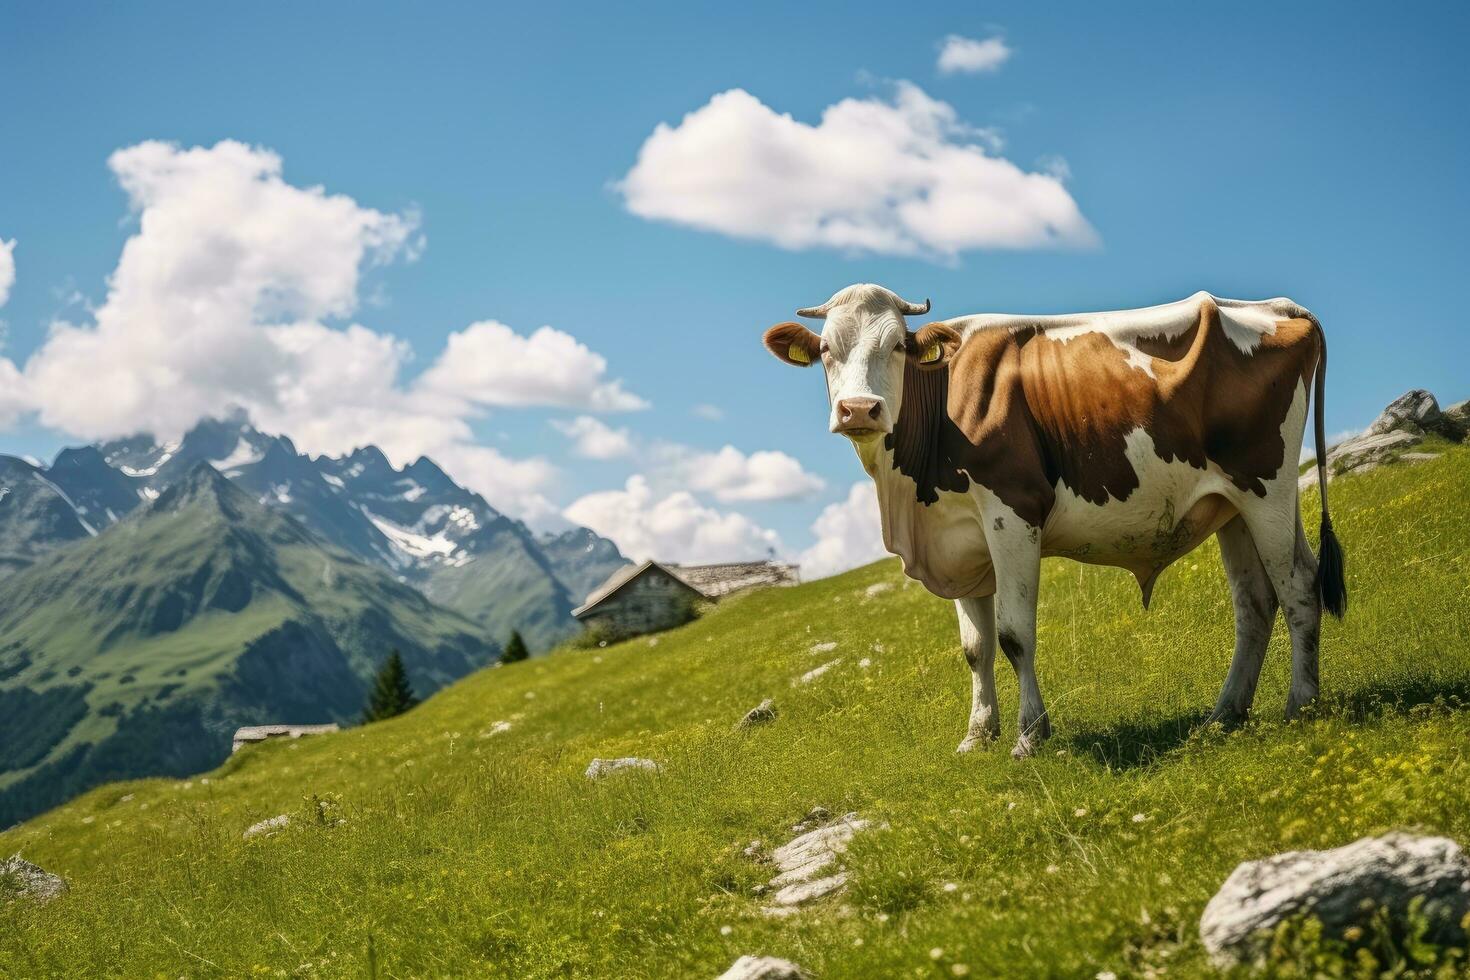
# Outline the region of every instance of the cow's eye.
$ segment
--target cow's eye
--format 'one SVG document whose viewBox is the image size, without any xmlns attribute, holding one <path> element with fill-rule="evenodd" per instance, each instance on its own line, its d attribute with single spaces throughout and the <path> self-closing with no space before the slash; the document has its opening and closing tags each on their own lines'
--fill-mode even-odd
<svg viewBox="0 0 1470 980">
<path fill-rule="evenodd" d="M 899 341 L 895 346 L 894 351 L 897 353 L 906 353 L 907 349 L 907 345 L 905 341 Z"/>
</svg>

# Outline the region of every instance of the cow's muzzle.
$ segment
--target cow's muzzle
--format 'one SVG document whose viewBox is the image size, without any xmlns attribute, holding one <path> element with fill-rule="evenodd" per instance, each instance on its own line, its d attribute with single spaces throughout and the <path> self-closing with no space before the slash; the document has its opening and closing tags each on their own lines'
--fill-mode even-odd
<svg viewBox="0 0 1470 980">
<path fill-rule="evenodd" d="M 891 430 L 882 399 L 867 397 L 851 397 L 838 400 L 835 404 L 831 431 L 859 440 L 885 434 Z"/>
</svg>

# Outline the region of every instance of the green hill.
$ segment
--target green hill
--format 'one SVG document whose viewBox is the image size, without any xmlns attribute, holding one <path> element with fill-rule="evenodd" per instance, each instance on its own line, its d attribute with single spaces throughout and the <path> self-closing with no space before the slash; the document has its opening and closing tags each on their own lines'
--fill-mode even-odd
<svg viewBox="0 0 1470 980">
<path fill-rule="evenodd" d="M 486 663 L 496 651 L 476 624 L 429 601 L 419 592 L 327 545 L 294 520 L 263 507 L 207 465 L 200 464 L 149 504 L 95 537 L 88 538 L 4 580 L 0 596 L 0 825 L 8 825 L 102 781 L 146 774 L 188 774 L 215 766 L 228 754 L 232 730 L 243 724 L 355 720 L 378 662 L 395 646 L 402 651 L 417 690 L 428 693 Z"/>
<path fill-rule="evenodd" d="M 833 579 L 730 599 L 699 621 L 666 635 L 479 672 L 398 719 L 333 735 L 247 749 L 205 777 L 108 785 L 0 836 L 0 854 L 17 852 L 72 881 L 71 895 L 43 907 L 23 902 L 0 908 L 0 975 L 715 977 L 743 952 L 789 956 L 820 977 L 1197 975 L 1206 969 L 1196 930 L 1201 908 L 1238 861 L 1282 850 L 1335 845 L 1404 825 L 1470 839 L 1470 446 L 1440 447 L 1445 455 L 1418 466 L 1395 465 L 1333 483 L 1333 514 L 1346 547 L 1353 605 L 1345 622 L 1325 624 L 1322 660 L 1324 704 L 1311 720 L 1282 723 L 1289 656 L 1279 627 L 1256 700 L 1259 720 L 1232 734 L 1191 731 L 1218 694 L 1233 646 L 1230 601 L 1213 544 L 1171 568 L 1144 613 L 1133 581 L 1121 572 L 1053 560 L 1045 568 L 1039 667 L 1057 733 L 1039 758 L 1018 763 L 1001 747 L 958 757 L 970 686 L 950 605 L 902 583 L 895 562 L 883 562 Z M 775 844 L 815 805 L 873 819 L 848 852 L 849 889 L 786 919 L 762 915 L 757 890 L 773 873 L 740 855 L 752 838 Z M 631 755 L 657 759 L 663 770 L 584 779 L 589 759 Z M 746 733 L 731 724 L 764 697 L 775 697 L 780 717 Z M 242 841 L 246 826 L 284 812 L 294 816 L 284 832 Z M 999 669 L 1002 710 L 1013 735 L 1015 678 Z M 836 657 L 841 662 L 807 685 L 792 679 Z M 1310 524 L 1318 511 L 1313 490 L 1303 503 Z"/>
</svg>

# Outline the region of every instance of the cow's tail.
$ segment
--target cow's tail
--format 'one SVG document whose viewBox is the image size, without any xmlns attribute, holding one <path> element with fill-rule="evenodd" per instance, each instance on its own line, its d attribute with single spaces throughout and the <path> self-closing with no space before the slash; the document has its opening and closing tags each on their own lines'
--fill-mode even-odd
<svg viewBox="0 0 1470 980">
<path fill-rule="evenodd" d="M 1337 618 L 1343 618 L 1347 605 L 1344 552 L 1333 528 L 1328 509 L 1327 447 L 1325 435 L 1324 412 L 1327 348 L 1324 334 L 1314 317 L 1321 346 L 1321 353 L 1315 374 L 1314 389 L 1314 434 L 1316 450 L 1316 464 L 1322 509 L 1318 555 L 1317 590 L 1324 608 Z"/>
</svg>

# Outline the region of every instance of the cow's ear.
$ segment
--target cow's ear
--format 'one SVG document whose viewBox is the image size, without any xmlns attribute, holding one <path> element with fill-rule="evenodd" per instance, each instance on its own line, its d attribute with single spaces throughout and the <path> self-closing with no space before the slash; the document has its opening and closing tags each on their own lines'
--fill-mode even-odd
<svg viewBox="0 0 1470 980">
<path fill-rule="evenodd" d="M 805 326 L 794 322 L 785 322 L 772 327 L 765 332 L 763 341 L 768 350 L 778 358 L 786 363 L 802 367 L 808 367 L 820 357 L 820 337 Z"/>
<path fill-rule="evenodd" d="M 909 359 L 917 366 L 928 369 L 944 366 L 957 351 L 962 339 L 958 332 L 944 322 L 934 322 L 926 325 L 916 332 L 908 335 L 906 346 Z"/>
</svg>

